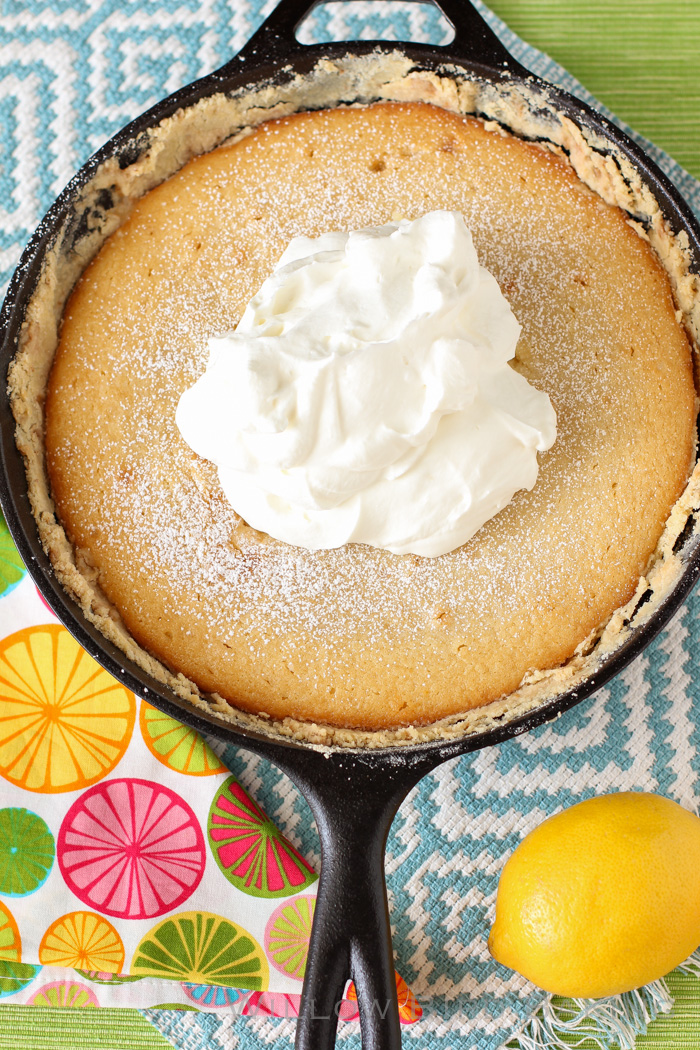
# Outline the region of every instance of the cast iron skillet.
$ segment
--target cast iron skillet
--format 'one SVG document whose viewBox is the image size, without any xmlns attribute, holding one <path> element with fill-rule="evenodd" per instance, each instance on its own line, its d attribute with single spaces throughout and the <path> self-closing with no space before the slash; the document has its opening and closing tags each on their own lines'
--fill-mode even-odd
<svg viewBox="0 0 700 1050">
<path fill-rule="evenodd" d="M 321 876 L 297 1033 L 297 1050 L 329 1050 L 335 1043 L 338 1007 L 347 977 L 353 977 L 358 994 L 363 1044 L 368 1050 L 397 1050 L 401 1044 L 384 873 L 384 852 L 387 835 L 398 806 L 412 787 L 439 764 L 458 755 L 498 743 L 547 722 L 594 692 L 643 650 L 686 596 L 700 573 L 700 543 L 689 525 L 676 545 L 684 567 L 676 588 L 643 624 L 581 684 L 525 715 L 473 736 L 380 750 L 317 749 L 233 726 L 215 714 L 195 709 L 137 667 L 93 627 L 58 583 L 40 543 L 29 505 L 25 469 L 14 442 L 14 423 L 3 378 L 0 394 L 0 430 L 2 439 L 1 502 L 12 535 L 42 595 L 82 646 L 102 665 L 138 695 L 197 730 L 250 750 L 272 762 L 295 782 L 311 806 L 319 830 L 322 852 Z M 527 81 L 538 86 L 564 115 L 607 140 L 631 161 L 652 191 L 673 231 L 686 230 L 696 272 L 700 270 L 700 229 L 678 192 L 637 146 L 608 121 L 571 96 L 532 77 L 508 53 L 467 0 L 437 0 L 455 30 L 454 42 L 446 48 L 417 44 L 361 42 L 308 46 L 297 43 L 294 33 L 315 0 L 284 0 L 236 58 L 205 78 L 176 92 L 117 134 L 78 173 L 52 207 L 31 240 L 13 277 L 0 319 L 2 377 L 15 351 L 23 318 L 48 247 L 73 215 L 73 200 L 104 160 L 116 154 L 125 168 L 139 157 L 139 134 L 176 111 L 216 92 L 236 92 L 265 80 L 283 85 L 293 74 L 309 72 L 321 56 L 364 55 L 378 48 L 402 52 L 419 68 L 437 72 L 446 61 L 453 70 L 494 83 Z"/>
</svg>

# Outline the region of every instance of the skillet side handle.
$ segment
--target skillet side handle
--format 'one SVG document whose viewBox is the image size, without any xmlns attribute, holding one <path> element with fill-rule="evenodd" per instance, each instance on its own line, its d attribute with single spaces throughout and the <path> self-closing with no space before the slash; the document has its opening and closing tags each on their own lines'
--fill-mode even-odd
<svg viewBox="0 0 700 1050">
<path fill-rule="evenodd" d="M 518 75 L 527 73 L 513 58 L 494 32 L 469 0 L 409 0 L 409 2 L 422 4 L 431 3 L 438 7 L 455 31 L 455 39 L 444 48 L 447 58 L 458 57 Z M 223 67 L 224 70 L 252 58 L 279 61 L 307 49 L 295 39 L 295 31 L 301 23 L 323 0 L 281 0 L 269 16 L 237 55 L 235 60 Z M 435 51 L 442 51 L 443 47 L 436 47 Z"/>
<path fill-rule="evenodd" d="M 298 43 L 295 36 L 296 29 L 304 19 L 323 0 L 281 0 L 268 17 L 238 53 L 235 59 L 224 67 L 237 66 L 240 62 L 255 58 L 275 61 L 287 59 L 294 54 L 304 50 L 304 45 Z"/>
<path fill-rule="evenodd" d="M 432 0 L 455 30 L 455 39 L 446 47 L 451 57 L 457 57 L 501 70 L 506 74 L 527 75 L 527 71 L 516 61 L 470 0 Z"/>
</svg>

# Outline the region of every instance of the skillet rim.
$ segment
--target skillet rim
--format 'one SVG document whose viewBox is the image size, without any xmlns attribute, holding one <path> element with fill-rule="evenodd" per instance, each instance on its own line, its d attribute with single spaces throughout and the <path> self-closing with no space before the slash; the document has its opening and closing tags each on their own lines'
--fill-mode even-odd
<svg viewBox="0 0 700 1050">
<path fill-rule="evenodd" d="M 104 161 L 116 156 L 124 169 L 137 160 L 146 142 L 143 134 L 180 109 L 220 92 L 233 95 L 268 84 L 279 87 L 296 75 L 310 72 L 319 60 L 398 52 L 424 70 L 500 84 L 515 83 L 537 90 L 575 123 L 602 136 L 631 161 L 656 199 L 674 235 L 686 230 L 694 262 L 691 273 L 700 271 L 700 225 L 679 192 L 648 155 L 618 127 L 571 94 L 528 73 L 514 59 L 494 60 L 494 53 L 465 57 L 455 43 L 441 47 L 423 44 L 379 41 L 359 41 L 328 44 L 280 46 L 277 55 L 260 57 L 257 47 L 266 22 L 238 55 L 220 69 L 174 92 L 118 131 L 75 174 L 40 223 L 24 251 L 10 283 L 0 316 L 0 365 L 5 375 L 16 350 L 27 306 L 35 290 L 45 256 L 61 232 L 75 199 Z M 15 444 L 15 422 L 5 381 L 0 392 L 0 504 L 13 539 L 38 590 L 66 628 L 96 661 L 139 697 L 200 732 L 208 732 L 229 743 L 259 751 L 283 749 L 327 751 L 352 756 L 364 765 L 367 758 L 412 761 L 434 756 L 436 762 L 509 739 L 549 721 L 595 692 L 642 652 L 680 606 L 700 575 L 700 535 L 687 528 L 678 552 L 684 566 L 673 587 L 641 625 L 633 626 L 624 642 L 602 658 L 601 662 L 580 684 L 515 717 L 500 716 L 501 724 L 455 737 L 377 747 L 312 744 L 243 726 L 191 704 L 141 669 L 87 620 L 77 602 L 63 589 L 43 548 L 29 503 L 24 458 Z"/>
</svg>

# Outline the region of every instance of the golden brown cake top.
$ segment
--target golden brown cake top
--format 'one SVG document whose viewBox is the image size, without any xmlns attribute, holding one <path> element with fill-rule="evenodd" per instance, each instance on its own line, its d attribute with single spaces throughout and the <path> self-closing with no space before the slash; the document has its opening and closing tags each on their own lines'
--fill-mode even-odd
<svg viewBox="0 0 700 1050">
<path fill-rule="evenodd" d="M 421 104 L 381 104 L 300 114 L 263 125 L 238 142 L 195 160 L 145 197 L 88 268 L 68 304 L 47 400 L 47 452 L 52 487 L 61 520 L 136 639 L 172 668 L 248 710 L 366 728 L 428 722 L 510 693 L 528 670 L 556 666 L 632 595 L 687 477 L 693 451 L 694 399 L 690 347 L 676 315 L 666 273 L 623 214 L 592 193 L 562 159 L 477 121 Z M 173 421 L 178 397 L 205 369 L 207 337 L 232 327 L 292 237 L 412 218 L 437 208 L 461 211 L 471 228 L 481 261 L 494 273 L 523 328 L 515 365 L 533 384 L 549 394 L 558 413 L 559 437 L 544 456 L 535 490 L 520 493 L 463 548 L 437 559 L 397 556 L 357 544 L 314 554 L 251 531 L 224 501 L 213 466 L 192 454 Z"/>
</svg>

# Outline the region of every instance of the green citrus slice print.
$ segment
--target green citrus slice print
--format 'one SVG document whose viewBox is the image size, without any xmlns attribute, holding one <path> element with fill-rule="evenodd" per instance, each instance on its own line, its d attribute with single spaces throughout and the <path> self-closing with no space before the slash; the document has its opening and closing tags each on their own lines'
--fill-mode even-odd
<svg viewBox="0 0 700 1050">
<path fill-rule="evenodd" d="M 43 967 L 20 963 L 0 962 L 0 998 L 15 994 L 27 987 L 36 977 Z"/>
<path fill-rule="evenodd" d="M 85 979 L 97 984 L 105 984 L 118 985 L 126 983 L 130 983 L 141 980 L 141 977 L 136 976 L 91 970 L 82 970 L 76 967 L 75 972 Z"/>
<path fill-rule="evenodd" d="M 264 941 L 267 954 L 276 969 L 293 978 L 300 980 L 304 978 L 316 898 L 305 894 L 291 901 L 284 902 L 272 913 L 266 927 Z"/>
<path fill-rule="evenodd" d="M 55 844 L 52 834 L 43 819 L 25 808 L 5 808 L 0 811 L 0 894 L 11 896 L 26 896 L 39 888 L 48 876 L 55 858 Z"/>
<path fill-rule="evenodd" d="M 98 1007 L 99 1003 L 93 991 L 84 985 L 65 981 L 56 981 L 41 987 L 30 1000 L 30 1005 L 35 1006 L 84 1008 L 88 1007 L 93 1008 Z"/>
<path fill-rule="evenodd" d="M 0 513 L 0 598 L 8 593 L 18 584 L 25 574 L 26 570 L 10 536 L 4 517 Z"/>
<path fill-rule="evenodd" d="M 218 866 L 229 882 L 247 894 L 269 898 L 288 896 L 306 888 L 318 878 L 298 851 L 284 838 L 275 825 L 247 794 L 232 775 L 217 791 L 209 813 L 208 826 L 209 843 Z"/>
<path fill-rule="evenodd" d="M 157 925 L 143 938 L 135 952 L 131 965 L 132 975 L 176 979 L 180 981 L 264 990 L 268 987 L 269 971 L 267 961 L 261 947 L 246 930 L 217 915 L 207 912 L 186 912 L 167 918 Z"/>
<path fill-rule="evenodd" d="M 183 725 L 173 718 L 142 701 L 140 709 L 140 727 L 144 741 L 149 750 L 158 761 L 174 771 L 194 776 L 208 776 L 225 773 L 227 769 L 197 732 Z"/>
</svg>

